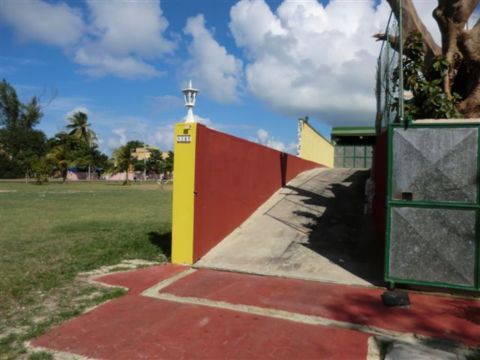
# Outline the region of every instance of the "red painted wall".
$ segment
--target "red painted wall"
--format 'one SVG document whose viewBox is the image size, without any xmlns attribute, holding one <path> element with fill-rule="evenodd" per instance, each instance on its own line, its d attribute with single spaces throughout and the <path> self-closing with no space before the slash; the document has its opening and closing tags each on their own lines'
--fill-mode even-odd
<svg viewBox="0 0 480 360">
<path fill-rule="evenodd" d="M 197 140 L 195 174 L 194 235 L 194 261 L 198 260 L 243 222 L 280 187 L 303 171 L 322 166 L 316 163 L 304 160 L 295 156 L 280 152 L 255 143 L 213 130 L 199 124 L 197 130 Z"/>
</svg>

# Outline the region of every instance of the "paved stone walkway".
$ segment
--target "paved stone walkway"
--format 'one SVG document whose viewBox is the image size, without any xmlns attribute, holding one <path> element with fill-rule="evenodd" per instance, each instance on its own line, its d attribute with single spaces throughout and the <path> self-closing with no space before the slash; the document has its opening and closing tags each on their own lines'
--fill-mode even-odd
<svg viewBox="0 0 480 360">
<path fill-rule="evenodd" d="M 102 283 L 130 288 L 129 292 L 122 297 L 108 302 L 51 330 L 44 335 L 32 341 L 32 346 L 101 359 L 343 359 L 356 359 L 375 358 L 371 340 L 373 336 L 394 339 L 403 339 L 428 344 L 434 339 L 442 339 L 469 346 L 480 346 L 480 301 L 446 296 L 410 293 L 411 308 L 388 308 L 381 303 L 380 296 L 382 289 L 233 273 L 202 269 L 198 270 L 170 264 L 103 276 L 96 280 Z"/>
</svg>

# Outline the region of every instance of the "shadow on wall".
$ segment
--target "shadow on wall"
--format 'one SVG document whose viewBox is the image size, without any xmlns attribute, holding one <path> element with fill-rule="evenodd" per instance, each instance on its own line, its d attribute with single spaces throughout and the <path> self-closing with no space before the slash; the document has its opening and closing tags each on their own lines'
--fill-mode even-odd
<svg viewBox="0 0 480 360">
<path fill-rule="evenodd" d="M 171 261 L 172 245 L 172 233 L 170 232 L 163 233 L 155 232 L 149 232 L 148 235 L 150 243 L 154 245 L 160 249 L 162 253 L 163 254 L 167 257 L 168 261 Z"/>
<path fill-rule="evenodd" d="M 281 186 L 284 188 L 287 182 L 286 178 L 287 170 L 288 155 L 286 153 L 282 152 L 278 155 L 280 155 L 280 159 L 281 179 Z"/>
<path fill-rule="evenodd" d="M 322 166 L 322 165 L 275 150 L 271 148 L 210 129 L 198 123 L 196 141 L 194 186 L 195 190 L 194 205 L 194 236 L 193 262 L 198 260 L 241 224 L 261 205 L 273 194 L 301 172 Z"/>
</svg>

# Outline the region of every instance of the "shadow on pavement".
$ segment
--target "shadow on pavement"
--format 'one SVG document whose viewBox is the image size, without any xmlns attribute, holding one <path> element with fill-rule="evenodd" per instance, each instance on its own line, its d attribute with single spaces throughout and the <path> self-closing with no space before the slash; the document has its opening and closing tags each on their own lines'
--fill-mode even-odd
<svg viewBox="0 0 480 360">
<path fill-rule="evenodd" d="M 168 259 L 169 261 L 171 260 L 172 244 L 172 234 L 171 232 L 161 233 L 154 231 L 156 232 L 149 232 L 148 235 L 150 243 L 158 247 L 162 252 Z"/>
<path fill-rule="evenodd" d="M 369 176 L 370 170 L 359 170 L 340 182 L 331 184 L 320 194 L 289 185 L 285 186 L 292 191 L 294 196 L 300 196 L 306 209 L 293 211 L 296 216 L 304 218 L 305 222 L 300 225 L 309 231 L 308 241 L 302 245 L 321 255 L 337 265 L 357 276 L 376 285 L 383 285 L 383 249 L 380 244 L 375 242 L 373 227 L 373 220 L 371 214 L 364 215 L 365 183 Z M 308 206 L 321 207 L 326 208 L 319 217 L 315 212 L 309 211 Z"/>
</svg>

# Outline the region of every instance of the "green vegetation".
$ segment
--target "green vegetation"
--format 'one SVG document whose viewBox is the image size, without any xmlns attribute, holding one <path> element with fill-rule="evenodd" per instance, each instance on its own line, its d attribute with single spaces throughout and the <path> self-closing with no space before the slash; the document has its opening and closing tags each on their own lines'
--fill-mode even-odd
<svg viewBox="0 0 480 360">
<path fill-rule="evenodd" d="M 91 180 L 92 171 L 108 173 L 125 172 L 126 178 L 124 184 L 128 183 L 128 171 L 142 171 L 145 175 L 154 173 L 167 175 L 173 171 L 173 152 L 170 151 L 166 160 L 162 156 L 162 152 L 145 144 L 141 141 L 133 140 L 115 150 L 111 159 L 99 150 L 96 135 L 86 113 L 77 111 L 68 118 L 69 123 L 64 130 L 59 132 L 49 139 L 42 131 L 35 129 L 42 117 L 42 107 L 37 97 L 33 97 L 28 103 L 22 103 L 18 98 L 16 90 L 5 79 L 0 84 L 0 179 L 13 179 L 34 177 L 38 185 L 48 182 L 49 178 L 61 178 L 65 183 L 69 167 L 88 172 L 87 180 Z M 142 161 L 135 154 L 136 148 L 143 148 L 148 150 L 149 156 Z"/>
<path fill-rule="evenodd" d="M 96 134 L 91 128 L 91 124 L 88 123 L 88 115 L 80 111 L 76 111 L 69 119 L 70 123 L 66 126 L 70 131 L 68 135 L 76 139 L 82 143 L 87 150 L 86 153 L 83 157 L 86 161 L 88 165 L 88 180 L 91 180 L 91 175 L 92 165 L 95 165 L 96 161 L 99 157 L 96 153 L 98 153 L 97 144 L 96 145 L 97 138 Z"/>
<path fill-rule="evenodd" d="M 128 176 L 128 172 L 133 170 L 136 163 L 142 164 L 141 162 L 136 160 L 133 154 L 136 148 L 143 147 L 143 143 L 138 141 L 129 141 L 128 143 L 122 146 L 115 150 L 113 154 L 114 164 L 114 170 L 117 172 L 125 172 L 125 179 L 123 183 L 125 185 L 129 183 Z"/>
<path fill-rule="evenodd" d="M 17 178 L 26 176 L 32 172 L 32 168 L 46 152 L 46 137 L 44 133 L 33 128 L 39 123 L 42 116 L 41 108 L 38 100 L 35 96 L 26 104 L 22 103 L 18 98 L 15 89 L 7 82 L 4 79 L 0 84 L 0 177 L 5 178 Z"/>
<path fill-rule="evenodd" d="M 23 342 L 41 334 L 48 328 L 82 312 L 92 305 L 120 295 L 123 290 L 103 288 L 78 279 L 77 275 L 82 272 L 93 270 L 105 265 L 115 265 L 126 259 L 144 259 L 158 262 L 163 261 L 169 256 L 171 220 L 171 189 L 160 190 L 160 185 L 153 183 L 139 183 L 126 187 L 116 184 L 100 182 L 51 183 L 41 186 L 19 182 L 0 182 L 0 303 L 0 358 L 12 358 L 26 357 Z M 48 358 L 47 354 L 39 353 L 32 358 Z M 125 269 L 120 265 L 114 269 Z"/>
<path fill-rule="evenodd" d="M 412 0 L 387 0 L 398 21 L 402 13 L 402 28 L 405 49 L 404 56 L 407 62 L 411 61 L 410 74 L 406 74 L 406 78 L 413 76 L 412 81 L 417 85 L 416 89 L 411 89 L 414 96 L 420 95 L 426 102 L 420 106 L 422 99 L 416 100 L 415 107 L 411 111 L 410 115 L 416 118 L 423 117 L 429 118 L 444 117 L 480 118 L 480 23 L 476 22 L 474 26 L 469 26 L 469 21 L 473 21 L 479 1 L 463 0 L 439 1 L 432 13 L 441 35 L 441 44 L 437 44 L 428 28 L 419 16 Z M 386 36 L 386 34 L 378 34 L 374 36 L 380 40 L 386 40 L 397 50 L 399 45 L 397 36 Z M 412 59 L 412 51 L 417 51 Z M 426 107 L 425 111 L 421 106 Z"/>
<path fill-rule="evenodd" d="M 418 32 L 413 32 L 407 37 L 404 47 L 404 89 L 412 92 L 413 98 L 405 102 L 405 114 L 413 119 L 432 118 L 458 118 L 463 115 L 457 110 L 457 106 L 461 99 L 460 95 L 454 92 L 449 95 L 445 92 L 445 79 L 450 65 L 446 58 L 442 56 L 435 57 L 431 66 L 425 66 L 425 53 L 423 47 L 422 35 Z M 398 83 L 398 69 L 397 69 L 395 81 Z"/>
</svg>

